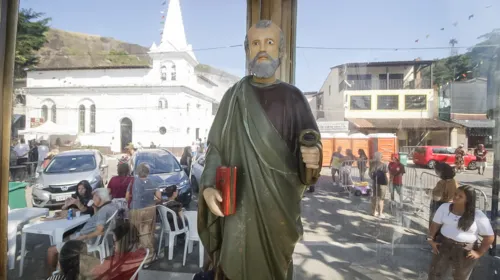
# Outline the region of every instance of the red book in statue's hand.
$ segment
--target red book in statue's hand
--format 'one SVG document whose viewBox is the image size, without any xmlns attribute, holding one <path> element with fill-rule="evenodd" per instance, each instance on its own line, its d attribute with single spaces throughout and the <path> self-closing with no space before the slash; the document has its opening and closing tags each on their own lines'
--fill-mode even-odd
<svg viewBox="0 0 500 280">
<path fill-rule="evenodd" d="M 236 209 L 236 183 L 237 167 L 232 167 L 222 166 L 217 168 L 216 173 L 216 188 L 220 191 L 223 200 L 221 204 L 221 208 L 224 215 L 225 216 L 231 215 L 235 213 Z"/>
</svg>

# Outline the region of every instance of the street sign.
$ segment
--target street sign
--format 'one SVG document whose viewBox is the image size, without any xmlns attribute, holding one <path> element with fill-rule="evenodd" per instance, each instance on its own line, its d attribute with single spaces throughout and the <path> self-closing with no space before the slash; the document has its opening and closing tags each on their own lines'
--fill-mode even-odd
<svg viewBox="0 0 500 280">
<path fill-rule="evenodd" d="M 317 122 L 318 127 L 320 132 L 323 133 L 345 133 L 349 131 L 349 126 L 347 121 L 319 121 L 321 122 Z"/>
</svg>

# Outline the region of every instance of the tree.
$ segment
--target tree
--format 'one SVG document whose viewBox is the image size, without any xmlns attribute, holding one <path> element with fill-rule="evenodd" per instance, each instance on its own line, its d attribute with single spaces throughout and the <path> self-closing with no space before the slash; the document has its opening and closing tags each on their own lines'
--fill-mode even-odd
<svg viewBox="0 0 500 280">
<path fill-rule="evenodd" d="M 49 29 L 48 24 L 52 18 L 42 18 L 45 14 L 35 12 L 30 9 L 21 9 L 18 20 L 16 45 L 15 68 L 15 74 L 16 78 L 21 78 L 26 76 L 26 69 L 35 66 L 38 62 L 38 58 L 36 52 L 47 42 L 45 34 Z"/>
<path fill-rule="evenodd" d="M 490 65 L 497 50 L 500 49 L 500 28 L 497 28 L 488 33 L 481 35 L 477 39 L 482 40 L 481 42 L 468 49 L 467 53 L 460 55 L 454 55 L 441 59 L 436 59 L 433 70 L 433 76 L 434 84 L 439 86 L 451 81 L 458 81 L 473 77 L 487 77 L 489 72 Z M 453 51 L 454 46 L 459 42 L 453 38 L 448 42 Z M 430 72 L 428 69 L 424 69 L 423 74 L 425 78 L 430 78 Z"/>
</svg>

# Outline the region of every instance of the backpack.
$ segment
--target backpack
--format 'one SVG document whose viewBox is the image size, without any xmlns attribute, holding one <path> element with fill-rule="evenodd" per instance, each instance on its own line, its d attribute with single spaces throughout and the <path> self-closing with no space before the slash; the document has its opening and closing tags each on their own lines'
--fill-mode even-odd
<svg viewBox="0 0 500 280">
<path fill-rule="evenodd" d="M 385 173 L 381 170 L 376 170 L 374 173 L 374 180 L 376 185 L 386 185 L 388 184 L 387 179 L 387 177 Z"/>
</svg>

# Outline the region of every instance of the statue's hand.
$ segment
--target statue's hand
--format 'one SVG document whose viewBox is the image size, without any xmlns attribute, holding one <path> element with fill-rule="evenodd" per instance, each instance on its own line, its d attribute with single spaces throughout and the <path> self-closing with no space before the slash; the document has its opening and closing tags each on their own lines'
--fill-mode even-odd
<svg viewBox="0 0 500 280">
<path fill-rule="evenodd" d="M 301 146 L 301 151 L 303 162 L 306 166 L 306 168 L 314 169 L 318 169 L 319 168 L 320 156 L 320 152 L 318 147 L 309 147 Z"/>
<path fill-rule="evenodd" d="M 203 196 L 207 205 L 212 213 L 217 216 L 221 217 L 225 217 L 221 210 L 220 205 L 220 204 L 223 200 L 221 195 L 219 191 L 218 190 L 214 188 L 208 187 L 203 192 Z"/>
</svg>

